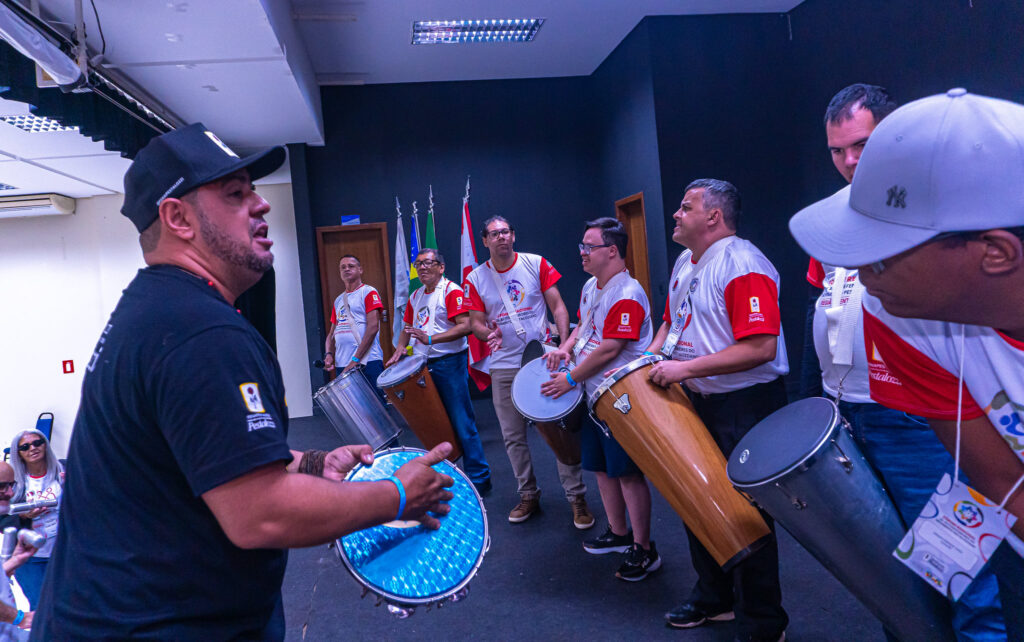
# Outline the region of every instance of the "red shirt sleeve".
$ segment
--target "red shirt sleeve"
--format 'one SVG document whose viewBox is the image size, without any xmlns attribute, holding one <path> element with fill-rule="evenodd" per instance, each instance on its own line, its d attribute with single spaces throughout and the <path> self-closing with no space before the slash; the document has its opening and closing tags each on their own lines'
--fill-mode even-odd
<svg viewBox="0 0 1024 642">
<path fill-rule="evenodd" d="M 863 315 L 871 398 L 882 405 L 932 419 L 955 420 L 957 403 L 957 377 L 945 369 L 902 339 L 879 319 L 864 310 Z M 983 412 L 964 386 L 962 419 L 972 419 L 982 416 Z"/>
<path fill-rule="evenodd" d="M 672 310 L 670 310 L 670 295 L 666 295 L 666 299 L 663 317 L 663 321 L 670 323 L 672 322 Z"/>
<path fill-rule="evenodd" d="M 606 317 L 602 331 L 602 338 L 610 338 L 636 340 L 640 338 L 641 329 L 644 319 L 644 310 L 640 303 L 631 299 L 624 299 L 613 304 Z"/>
<path fill-rule="evenodd" d="M 332 306 L 331 312 L 331 316 L 330 321 L 332 325 L 336 325 L 337 323 L 337 315 L 336 310 L 337 309 Z"/>
<path fill-rule="evenodd" d="M 411 299 L 406 305 L 403 316 L 403 322 L 407 325 L 414 325 L 414 313 Z"/>
<path fill-rule="evenodd" d="M 365 311 L 368 313 L 374 310 L 383 309 L 383 305 L 377 291 L 373 290 L 365 297 L 364 303 Z"/>
<path fill-rule="evenodd" d="M 486 307 L 481 299 L 477 290 L 468 279 L 463 285 L 464 297 L 464 306 L 467 311 L 473 311 L 486 312 Z"/>
<path fill-rule="evenodd" d="M 562 275 L 545 259 L 541 257 L 540 274 L 541 291 L 543 292 L 555 285 Z"/>
<path fill-rule="evenodd" d="M 776 283 L 769 276 L 758 273 L 749 273 L 730 280 L 725 289 L 724 296 L 733 331 L 733 335 L 736 340 L 753 335 L 766 334 L 778 336 L 780 332 L 780 315 Z"/>
<path fill-rule="evenodd" d="M 452 321 L 458 316 L 469 312 L 467 300 L 460 288 L 452 287 L 445 298 L 445 303 L 448 319 Z"/>
<path fill-rule="evenodd" d="M 811 285 L 820 289 L 824 287 L 825 272 L 821 263 L 817 260 L 813 258 L 810 258 L 806 279 Z"/>
</svg>

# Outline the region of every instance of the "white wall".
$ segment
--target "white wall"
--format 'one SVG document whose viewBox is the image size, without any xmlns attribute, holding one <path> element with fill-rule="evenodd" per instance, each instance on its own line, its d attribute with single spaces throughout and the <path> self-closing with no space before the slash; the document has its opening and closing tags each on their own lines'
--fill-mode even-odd
<svg viewBox="0 0 1024 642">
<path fill-rule="evenodd" d="M 0 442 L 4 448 L 18 431 L 33 427 L 40 411 L 54 412 L 53 448 L 59 456 L 65 457 L 78 405 L 83 372 L 101 331 L 123 290 L 143 263 L 134 226 L 119 213 L 121 195 L 79 199 L 75 215 L 0 220 Z M 312 412 L 311 389 L 306 353 L 294 215 L 290 185 L 260 185 L 257 190 L 271 203 L 272 211 L 268 218 L 276 258 L 278 351 L 288 395 L 290 416 L 309 416 Z M 62 360 L 74 360 L 74 374 L 62 374 Z"/>
</svg>

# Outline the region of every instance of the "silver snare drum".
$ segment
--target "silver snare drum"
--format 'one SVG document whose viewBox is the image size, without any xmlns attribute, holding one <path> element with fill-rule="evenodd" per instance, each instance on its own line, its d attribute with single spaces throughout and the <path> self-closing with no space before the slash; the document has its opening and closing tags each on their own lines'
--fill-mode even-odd
<svg viewBox="0 0 1024 642">
<path fill-rule="evenodd" d="M 789 404 L 755 425 L 734 448 L 727 465 L 728 477 L 736 488 L 748 494 L 839 580 L 901 641 L 954 640 L 946 601 L 891 555 L 905 533 L 898 513 L 881 483 L 856 445 L 835 403 L 825 398 L 808 398 Z"/>
<path fill-rule="evenodd" d="M 402 431 L 386 411 L 378 396 L 357 367 L 337 377 L 315 393 L 314 400 L 323 411 L 331 424 L 339 434 L 344 445 L 369 444 L 375 451 L 390 442 Z"/>
</svg>

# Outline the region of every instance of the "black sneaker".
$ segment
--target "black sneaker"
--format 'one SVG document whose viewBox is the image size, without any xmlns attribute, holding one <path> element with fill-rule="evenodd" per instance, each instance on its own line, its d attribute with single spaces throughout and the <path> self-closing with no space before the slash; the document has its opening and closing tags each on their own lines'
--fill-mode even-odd
<svg viewBox="0 0 1024 642">
<path fill-rule="evenodd" d="M 733 611 L 709 611 L 695 604 L 687 602 L 665 614 L 667 625 L 678 628 L 690 628 L 699 626 L 709 621 L 732 621 L 735 617 Z"/>
<path fill-rule="evenodd" d="M 593 554 L 623 553 L 629 550 L 633 543 L 632 531 L 628 531 L 625 535 L 615 535 L 609 526 L 603 534 L 597 538 L 584 541 L 583 547 L 586 552 Z"/>
<path fill-rule="evenodd" d="M 656 550 L 655 543 L 651 540 L 649 549 L 645 550 L 638 544 L 634 543 L 631 548 L 626 554 L 624 561 L 616 573 L 616 577 L 623 580 L 636 582 L 645 579 L 649 573 L 656 571 L 661 567 L 662 561 Z"/>
</svg>

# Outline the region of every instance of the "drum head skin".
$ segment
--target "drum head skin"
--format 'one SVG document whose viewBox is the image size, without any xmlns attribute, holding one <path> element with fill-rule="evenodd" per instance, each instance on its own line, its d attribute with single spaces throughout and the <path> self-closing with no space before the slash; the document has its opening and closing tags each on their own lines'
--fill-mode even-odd
<svg viewBox="0 0 1024 642">
<path fill-rule="evenodd" d="M 426 357 L 419 355 L 405 356 L 395 364 L 385 369 L 378 377 L 376 384 L 378 388 L 389 388 L 399 384 L 405 381 L 416 374 L 422 368 L 426 361 Z"/>
<path fill-rule="evenodd" d="M 411 606 L 433 603 L 451 596 L 467 585 L 478 569 L 489 545 L 488 525 L 482 501 L 468 478 L 454 466 L 445 460 L 433 467 L 436 471 L 451 476 L 454 480 L 450 514 L 440 517 L 440 530 L 430 530 L 413 521 L 395 521 L 353 533 L 338 540 L 338 554 L 354 577 L 371 591 L 398 605 Z M 397 448 L 376 453 L 372 467 L 358 466 L 346 479 L 351 482 L 373 481 L 387 478 L 408 461 L 427 452 L 419 449 Z"/>
<path fill-rule="evenodd" d="M 588 407 L 592 413 L 594 407 L 601 396 L 617 382 L 629 374 L 645 366 L 661 361 L 665 360 L 665 357 L 661 355 L 645 355 L 621 367 L 614 372 L 601 383 L 595 391 L 594 395 L 588 399 Z"/>
<path fill-rule="evenodd" d="M 794 402 L 773 413 L 757 424 L 743 437 L 732 452 L 727 465 L 727 473 L 730 480 L 736 487 L 757 486 L 788 473 L 799 466 L 810 463 L 823 444 L 829 441 L 838 429 L 839 417 L 838 408 L 831 400 L 819 397 L 813 397 Z"/>
<path fill-rule="evenodd" d="M 566 416 L 581 402 L 583 394 L 582 386 L 578 385 L 557 399 L 543 395 L 540 390 L 541 384 L 550 379 L 551 373 L 546 366 L 545 359 L 541 357 L 529 362 L 520 369 L 513 380 L 511 394 L 513 404 L 524 417 L 535 422 L 544 422 L 555 421 Z"/>
</svg>

